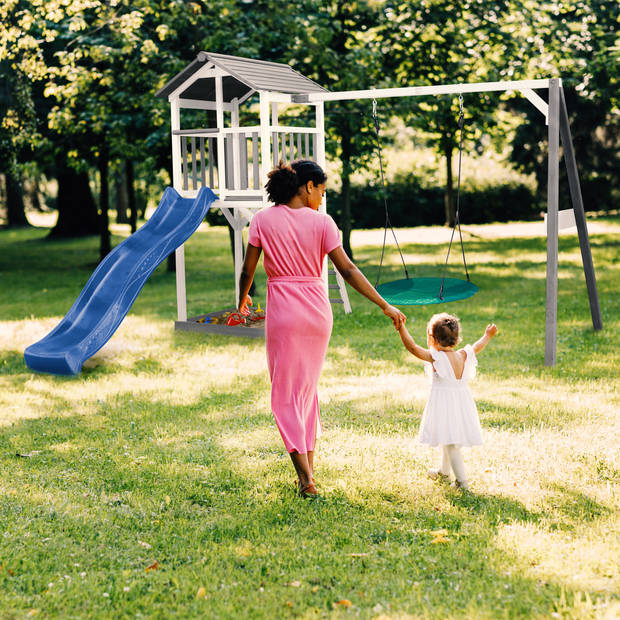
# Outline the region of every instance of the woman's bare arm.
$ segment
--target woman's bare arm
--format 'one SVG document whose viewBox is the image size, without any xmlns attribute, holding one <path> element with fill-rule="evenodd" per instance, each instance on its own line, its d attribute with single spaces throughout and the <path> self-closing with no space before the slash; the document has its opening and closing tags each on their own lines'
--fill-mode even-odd
<svg viewBox="0 0 620 620">
<path fill-rule="evenodd" d="M 247 247 L 239 281 L 240 296 L 239 299 L 239 311 L 244 313 L 247 309 L 248 302 L 251 306 L 252 301 L 248 293 L 251 286 L 262 250 L 262 248 L 248 244 Z"/>
<path fill-rule="evenodd" d="M 328 254 L 332 262 L 345 281 L 349 284 L 357 291 L 381 308 L 386 315 L 392 319 L 396 330 L 406 321 L 405 315 L 396 308 L 392 306 L 380 295 L 363 274 L 350 259 L 346 254 L 340 245 Z"/>
</svg>

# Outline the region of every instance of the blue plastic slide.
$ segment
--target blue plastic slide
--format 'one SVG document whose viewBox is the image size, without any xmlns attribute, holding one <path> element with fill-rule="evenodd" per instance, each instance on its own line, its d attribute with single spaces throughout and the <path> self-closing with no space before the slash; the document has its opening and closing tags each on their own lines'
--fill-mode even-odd
<svg viewBox="0 0 620 620">
<path fill-rule="evenodd" d="M 97 352 L 112 336 L 126 315 L 149 276 L 168 255 L 187 240 L 199 226 L 217 196 L 207 187 L 202 187 L 195 199 L 182 198 L 174 188 L 167 187 L 158 207 L 149 220 L 136 232 L 113 249 L 96 268 L 77 299 L 62 321 L 44 338 L 28 347 L 24 353 L 25 362 L 30 369 L 55 374 L 70 375 L 79 373 L 84 361 Z"/>
</svg>

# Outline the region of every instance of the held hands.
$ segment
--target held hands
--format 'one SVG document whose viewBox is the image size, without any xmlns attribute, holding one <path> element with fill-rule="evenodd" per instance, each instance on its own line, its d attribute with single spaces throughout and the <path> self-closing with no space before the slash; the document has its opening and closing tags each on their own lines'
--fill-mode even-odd
<svg viewBox="0 0 620 620">
<path fill-rule="evenodd" d="M 238 310 L 241 315 L 246 316 L 250 314 L 250 312 L 247 306 L 252 306 L 252 300 L 250 296 L 246 295 L 241 301 Z"/>
<path fill-rule="evenodd" d="M 389 317 L 393 322 L 394 326 L 396 330 L 400 330 L 401 326 L 405 324 L 407 319 L 403 313 L 393 306 L 389 305 L 383 310 L 385 315 Z"/>
<path fill-rule="evenodd" d="M 493 337 L 497 334 L 498 330 L 497 326 L 494 324 L 490 324 L 486 327 L 485 332 L 485 334 L 489 339 Z"/>
</svg>

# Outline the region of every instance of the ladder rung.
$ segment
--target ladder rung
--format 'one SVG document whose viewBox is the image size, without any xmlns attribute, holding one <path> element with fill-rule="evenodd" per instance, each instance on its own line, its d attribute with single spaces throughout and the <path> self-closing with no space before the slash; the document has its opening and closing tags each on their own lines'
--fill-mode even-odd
<svg viewBox="0 0 620 620">
<path fill-rule="evenodd" d="M 338 289 L 340 288 L 338 284 L 331 284 L 327 287 L 330 289 Z"/>
<path fill-rule="evenodd" d="M 337 298 L 330 298 L 329 302 L 330 301 L 332 303 L 338 303 L 343 304 L 344 302 L 344 300 Z"/>
<path fill-rule="evenodd" d="M 332 269 L 328 269 L 328 274 L 331 275 L 336 275 L 336 271 Z"/>
</svg>

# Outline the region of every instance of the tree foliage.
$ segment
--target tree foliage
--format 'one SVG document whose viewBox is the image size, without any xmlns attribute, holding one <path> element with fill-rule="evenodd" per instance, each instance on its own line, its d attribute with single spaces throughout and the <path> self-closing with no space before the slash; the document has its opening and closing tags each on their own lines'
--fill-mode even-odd
<svg viewBox="0 0 620 620">
<path fill-rule="evenodd" d="M 559 3 L 528 3 L 523 27 L 524 39 L 536 52 L 536 56 L 529 59 L 526 71 L 531 78 L 547 77 L 550 73 L 562 77 L 585 205 L 589 209 L 607 209 L 618 203 L 620 180 L 620 4 L 603 0 L 587 1 L 572 0 Z M 546 128 L 537 111 L 521 100 L 513 100 L 511 107 L 527 119 L 517 130 L 512 148 L 511 159 L 521 169 L 536 176 L 540 193 L 546 191 Z M 562 192 L 562 199 L 567 201 L 567 192 Z"/>
<path fill-rule="evenodd" d="M 0 12 L 0 169 L 19 185 L 20 163 L 34 160 L 52 176 L 64 179 L 67 166 L 93 179 L 110 164 L 119 167 L 131 162 L 150 162 L 138 170 L 170 170 L 169 106 L 153 97 L 156 90 L 188 64 L 200 49 L 287 63 L 331 90 L 339 90 L 563 76 L 585 193 L 611 205 L 619 179 L 617 150 L 620 131 L 618 95 L 619 53 L 619 4 L 605 0 L 564 0 L 558 2 L 527 0 L 465 0 L 298 0 L 294 10 L 282 10 L 281 0 L 4 0 Z M 465 134 L 467 150 L 480 149 L 484 135 L 492 133 L 500 144 L 506 135 L 496 113 L 503 104 L 524 119 L 515 136 L 512 158 L 517 167 L 536 174 L 541 188 L 545 187 L 545 128 L 538 113 L 527 101 L 491 94 L 465 96 Z M 341 164 L 342 190 L 340 220 L 347 249 L 351 223 L 350 179 L 353 171 L 377 164 L 370 114 L 372 102 L 326 103 L 328 155 Z M 445 162 L 449 180 L 457 140 L 458 105 L 455 96 L 380 102 L 384 123 L 396 114 L 423 132 L 428 142 Z M 445 192 L 446 221 L 453 219 L 452 180 Z"/>
</svg>

